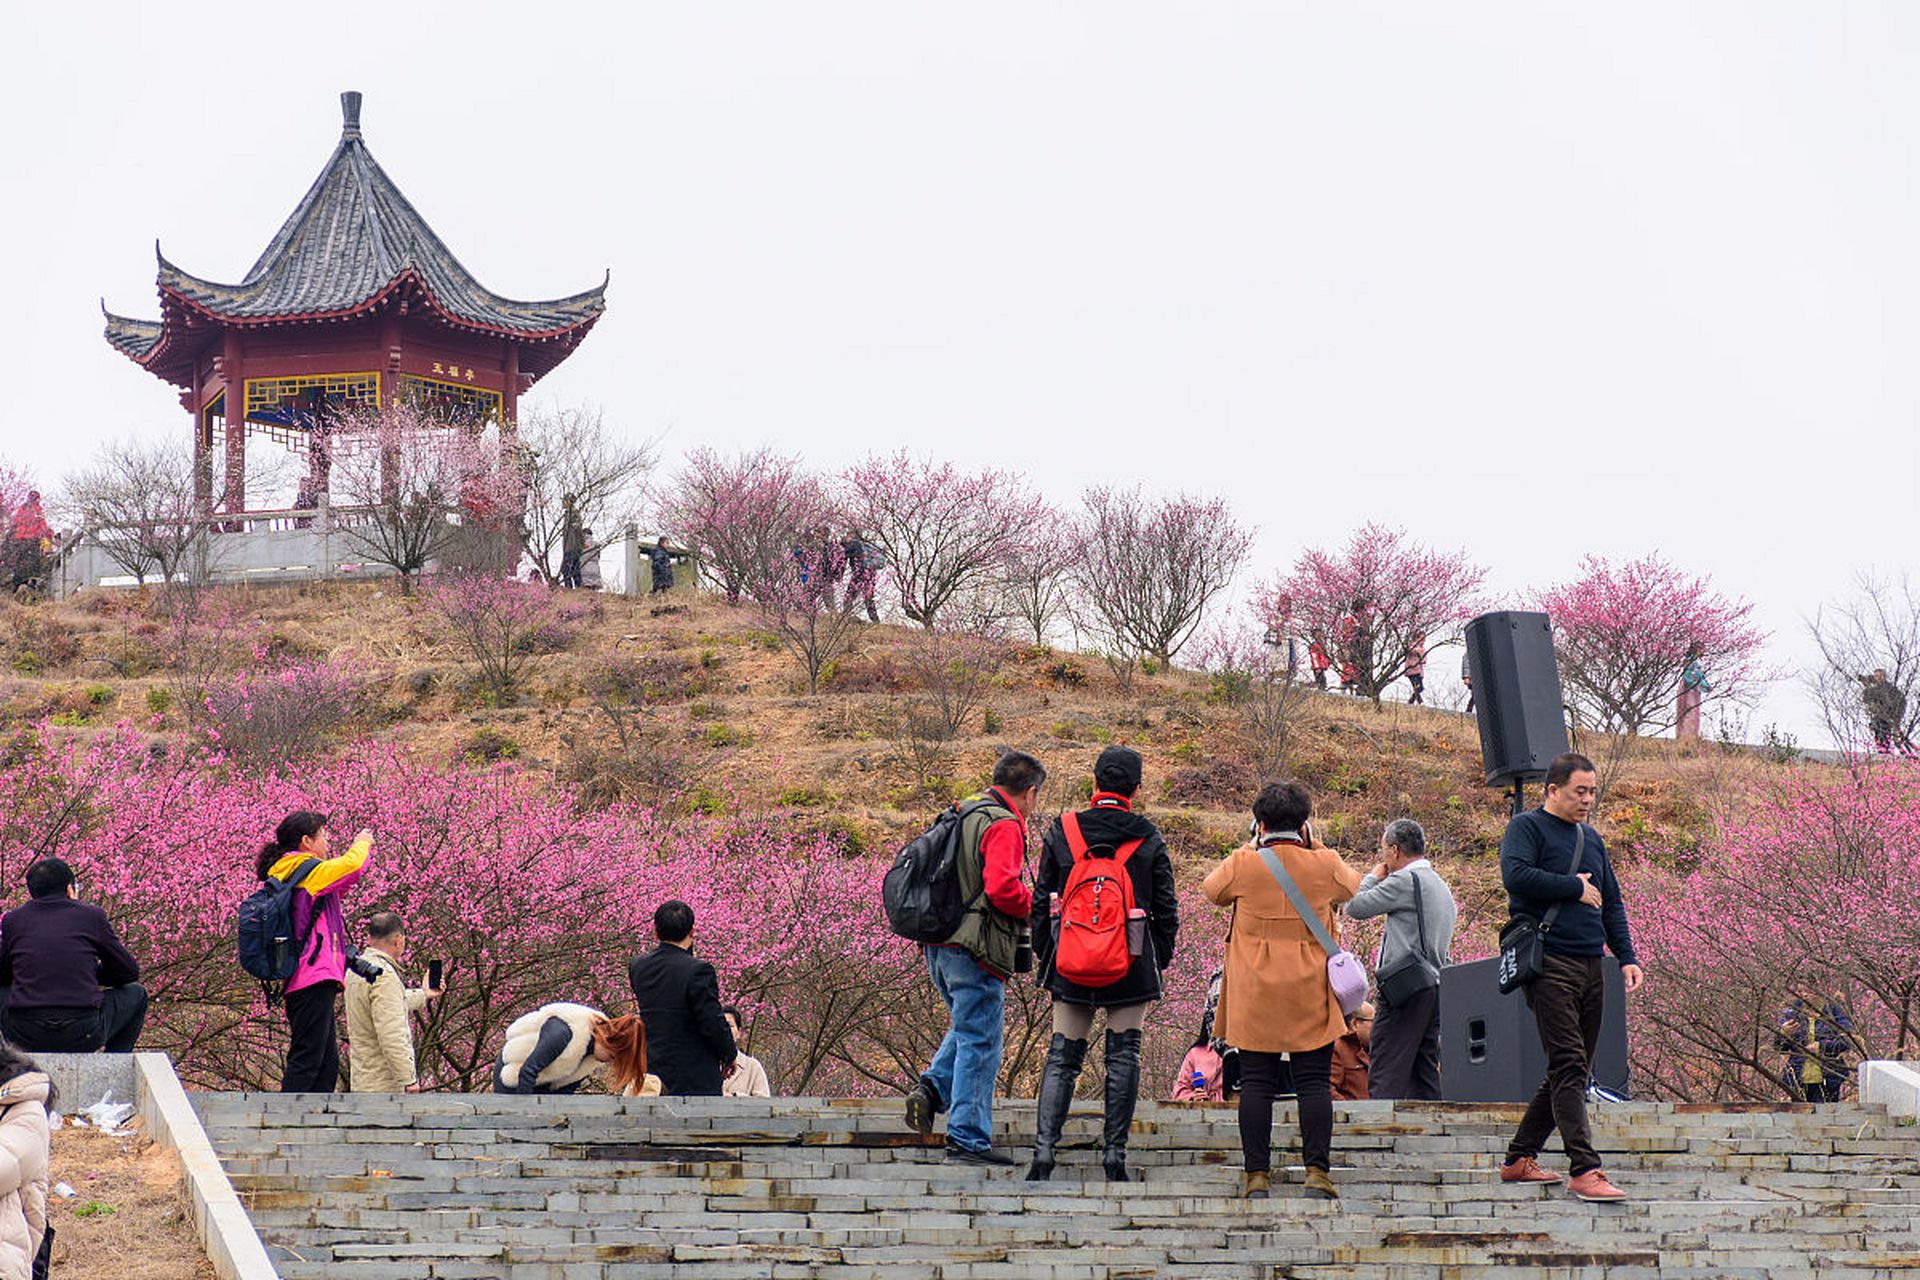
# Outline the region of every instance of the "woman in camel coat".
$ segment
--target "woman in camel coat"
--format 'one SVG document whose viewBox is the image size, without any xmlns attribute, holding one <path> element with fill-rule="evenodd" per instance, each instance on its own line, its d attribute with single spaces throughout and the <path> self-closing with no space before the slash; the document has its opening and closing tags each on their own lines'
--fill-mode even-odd
<svg viewBox="0 0 1920 1280">
<path fill-rule="evenodd" d="M 1255 841 L 1233 852 L 1208 875 L 1201 888 L 1210 901 L 1233 909 L 1216 1027 L 1227 1043 L 1239 1050 L 1241 1064 L 1240 1127 L 1246 1171 L 1242 1194 L 1264 1199 L 1269 1189 L 1273 1102 L 1280 1076 L 1282 1053 L 1289 1054 L 1298 1101 L 1308 1195 L 1335 1198 L 1330 1178 L 1332 1106 L 1329 1081 L 1332 1044 L 1348 1029 L 1326 974 L 1327 956 L 1264 861 L 1259 848 L 1271 849 L 1333 936 L 1338 937 L 1338 908 L 1357 893 L 1362 875 L 1311 836 L 1309 794 L 1300 783 L 1273 783 L 1264 788 L 1254 803 Z"/>
</svg>

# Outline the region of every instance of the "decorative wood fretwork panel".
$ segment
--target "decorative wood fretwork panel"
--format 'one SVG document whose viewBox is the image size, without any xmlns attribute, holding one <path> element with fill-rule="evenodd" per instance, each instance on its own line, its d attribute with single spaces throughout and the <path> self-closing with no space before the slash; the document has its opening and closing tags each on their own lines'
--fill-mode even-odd
<svg viewBox="0 0 1920 1280">
<path fill-rule="evenodd" d="M 332 412 L 377 408 L 380 399 L 379 374 L 375 372 L 248 378 L 245 383 L 246 418 L 251 432 L 266 435 L 279 443 L 296 448 L 302 448 L 315 411 L 324 408 Z"/>
<path fill-rule="evenodd" d="M 502 396 L 498 392 L 464 384 L 407 374 L 399 374 L 396 381 L 396 398 L 435 413 L 449 421 L 475 423 L 499 419 L 502 411 Z"/>
</svg>

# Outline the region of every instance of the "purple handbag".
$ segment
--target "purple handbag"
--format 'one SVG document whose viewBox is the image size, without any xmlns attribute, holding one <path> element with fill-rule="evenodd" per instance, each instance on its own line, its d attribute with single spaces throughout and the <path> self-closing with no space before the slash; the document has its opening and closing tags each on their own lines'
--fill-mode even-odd
<svg viewBox="0 0 1920 1280">
<path fill-rule="evenodd" d="M 1337 945 L 1317 913 L 1313 911 L 1277 856 L 1264 844 L 1258 850 L 1267 867 L 1328 957 L 1326 969 L 1329 984 L 1343 1015 L 1350 1016 L 1366 1002 L 1369 987 L 1367 974 L 1360 959 Z"/>
</svg>

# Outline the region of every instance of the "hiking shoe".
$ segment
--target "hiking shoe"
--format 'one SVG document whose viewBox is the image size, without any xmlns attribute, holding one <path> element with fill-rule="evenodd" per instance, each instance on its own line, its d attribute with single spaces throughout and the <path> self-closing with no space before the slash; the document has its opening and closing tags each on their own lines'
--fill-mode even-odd
<svg viewBox="0 0 1920 1280">
<path fill-rule="evenodd" d="M 994 1151 L 990 1148 L 978 1150 L 961 1146 L 949 1139 L 945 1146 L 945 1156 L 948 1161 L 959 1163 L 992 1167 L 1014 1167 L 1017 1162 L 1012 1158 Z"/>
<path fill-rule="evenodd" d="M 1500 1179 L 1503 1183 L 1556 1184 L 1562 1181 L 1562 1177 L 1541 1167 L 1533 1157 L 1522 1157 L 1502 1165 L 1500 1169 Z"/>
<path fill-rule="evenodd" d="M 925 1082 L 916 1082 L 905 1098 L 905 1121 L 907 1126 L 923 1136 L 931 1135 L 938 1104 Z"/>
<path fill-rule="evenodd" d="M 1243 1198 L 1263 1200 L 1269 1198 L 1270 1186 L 1270 1176 L 1269 1171 L 1243 1172 L 1240 1193 Z"/>
<path fill-rule="evenodd" d="M 1337 1200 L 1339 1197 L 1327 1171 L 1310 1167 L 1306 1172 L 1304 1184 L 1306 1197 L 1327 1200 Z"/>
<path fill-rule="evenodd" d="M 1568 1184 L 1569 1192 L 1575 1197 L 1587 1202 L 1603 1203 L 1620 1201 L 1626 1198 L 1625 1194 L 1612 1184 L 1601 1170 L 1597 1168 L 1572 1177 Z"/>
</svg>

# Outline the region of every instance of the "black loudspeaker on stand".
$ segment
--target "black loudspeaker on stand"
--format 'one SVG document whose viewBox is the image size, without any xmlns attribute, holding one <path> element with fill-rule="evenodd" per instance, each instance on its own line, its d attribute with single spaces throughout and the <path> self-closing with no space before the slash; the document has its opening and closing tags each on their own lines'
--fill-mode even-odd
<svg viewBox="0 0 1920 1280">
<path fill-rule="evenodd" d="M 1466 647 L 1486 784 L 1492 786 L 1516 785 L 1543 777 L 1552 758 L 1568 750 L 1568 738 L 1551 625 L 1546 613 L 1502 610 L 1481 615 L 1466 625 Z"/>
<path fill-rule="evenodd" d="M 1446 1101 L 1528 1103 L 1544 1077 L 1547 1065 L 1534 1019 L 1522 993 L 1500 994 L 1496 958 L 1442 968 L 1440 995 L 1441 1082 Z M 1595 1083 L 1630 1098 L 1624 985 L 1617 959 L 1605 958 L 1605 1003 L 1599 1040 L 1591 1063 Z"/>
</svg>

